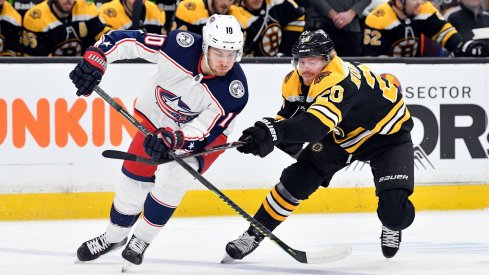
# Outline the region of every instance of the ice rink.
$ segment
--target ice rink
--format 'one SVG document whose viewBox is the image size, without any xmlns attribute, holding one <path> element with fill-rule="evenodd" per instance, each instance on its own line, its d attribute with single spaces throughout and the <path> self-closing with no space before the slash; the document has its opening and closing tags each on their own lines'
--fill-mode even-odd
<svg viewBox="0 0 489 275">
<path fill-rule="evenodd" d="M 300 264 L 266 238 L 257 250 L 242 261 L 231 264 L 220 264 L 225 244 L 239 235 L 247 228 L 247 223 L 239 216 L 212 218 L 175 218 L 170 221 L 147 250 L 143 264 L 129 268 L 127 274 L 331 274 L 489 274 L 489 209 L 478 211 L 435 212 L 419 212 L 412 226 L 403 232 L 403 239 L 400 250 L 394 259 L 387 260 L 381 255 L 379 238 L 381 225 L 374 213 L 350 214 L 293 215 L 273 233 L 293 248 L 306 251 L 318 250 L 339 243 L 351 243 L 353 248 L 352 254 L 347 258 L 327 264 Z M 75 220 L 71 221 L 27 222 L 0 222 L 0 274 L 119 274 L 122 266 L 121 249 L 90 263 L 75 264 L 75 251 L 82 242 L 104 232 L 106 220 Z"/>
</svg>

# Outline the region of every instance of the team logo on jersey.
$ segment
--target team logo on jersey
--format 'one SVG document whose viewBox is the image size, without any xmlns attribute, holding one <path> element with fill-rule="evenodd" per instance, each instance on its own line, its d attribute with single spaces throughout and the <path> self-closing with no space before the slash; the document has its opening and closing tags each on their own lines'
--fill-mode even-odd
<svg viewBox="0 0 489 275">
<path fill-rule="evenodd" d="M 230 84 L 229 87 L 229 91 L 232 96 L 236 98 L 240 98 L 244 96 L 245 92 L 244 86 L 243 85 L 241 81 L 237 80 L 233 80 Z"/>
<path fill-rule="evenodd" d="M 260 49 L 264 56 L 274 56 L 278 53 L 279 47 L 281 43 L 282 37 L 282 30 L 279 24 L 275 23 L 272 23 L 266 27 L 262 33 L 262 39 L 260 45 Z"/>
<path fill-rule="evenodd" d="M 385 15 L 385 11 L 382 9 L 377 10 L 374 14 L 375 16 L 380 17 L 384 16 Z"/>
<path fill-rule="evenodd" d="M 326 72 L 322 72 L 317 75 L 314 80 L 314 84 L 317 84 L 321 82 L 321 80 L 330 75 L 332 73 L 329 71 L 324 71 Z"/>
<path fill-rule="evenodd" d="M 190 108 L 181 98 L 181 96 L 178 96 L 167 90 L 159 86 L 157 86 L 155 90 L 155 94 L 157 101 L 159 107 L 166 115 L 177 123 L 186 123 L 194 119 L 198 114 L 197 112 L 193 112 Z"/>
<path fill-rule="evenodd" d="M 320 142 L 316 142 L 311 145 L 311 150 L 316 153 L 318 153 L 322 151 L 323 151 L 324 147 L 324 145 Z"/>
<path fill-rule="evenodd" d="M 181 32 L 177 34 L 176 39 L 177 43 L 182 47 L 187 48 L 185 47 L 190 47 L 194 42 L 194 37 L 190 34 L 185 32 Z"/>
<path fill-rule="evenodd" d="M 35 9 L 33 10 L 29 13 L 29 16 L 34 19 L 39 19 L 41 16 L 41 11 L 39 9 Z"/>
<path fill-rule="evenodd" d="M 185 8 L 186 6 L 187 10 L 191 11 L 196 9 L 196 4 L 193 2 L 189 1 L 188 3 L 185 3 Z"/>
<path fill-rule="evenodd" d="M 103 13 L 107 15 L 109 17 L 116 17 L 117 15 L 117 11 L 113 8 L 109 8 L 103 11 Z"/>
</svg>

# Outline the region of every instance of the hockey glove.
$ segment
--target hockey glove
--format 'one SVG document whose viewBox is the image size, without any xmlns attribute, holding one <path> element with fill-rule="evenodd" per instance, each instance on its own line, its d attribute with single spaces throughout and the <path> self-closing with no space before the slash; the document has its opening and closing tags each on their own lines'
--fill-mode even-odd
<svg viewBox="0 0 489 275">
<path fill-rule="evenodd" d="M 162 137 L 164 143 L 166 147 L 174 151 L 174 150 L 181 149 L 183 146 L 185 142 L 185 138 L 183 133 L 181 130 L 173 131 L 174 130 L 168 127 L 167 127 L 165 128 L 161 128 L 156 131 L 155 134 Z"/>
<path fill-rule="evenodd" d="M 242 135 L 238 140 L 247 142 L 246 144 L 237 148 L 238 151 L 243 153 L 248 154 L 258 155 L 263 158 L 273 151 L 275 145 L 280 142 L 281 130 L 279 123 L 272 118 L 263 118 L 262 121 L 257 121 L 253 127 L 250 127 L 243 131 Z"/>
<path fill-rule="evenodd" d="M 79 96 L 83 95 L 88 96 L 92 93 L 95 86 L 99 84 L 106 69 L 107 64 L 107 60 L 104 52 L 100 49 L 96 47 L 90 46 L 86 51 L 82 59 L 71 72 L 69 75 L 70 78 L 75 85 L 77 89 L 76 95 Z"/>
<path fill-rule="evenodd" d="M 455 52 L 455 56 L 464 57 L 485 57 L 489 56 L 489 44 L 488 44 L 484 42 L 473 40 L 468 40 L 468 41 L 461 43 Z"/>
<path fill-rule="evenodd" d="M 162 128 L 156 131 L 154 135 L 150 135 L 146 136 L 143 144 L 145 152 L 156 162 L 160 162 L 162 161 L 171 159 L 168 153 L 169 150 L 174 150 L 179 149 L 183 146 L 184 140 L 183 132 L 179 130 L 174 132 L 171 128 L 166 128 Z"/>
</svg>

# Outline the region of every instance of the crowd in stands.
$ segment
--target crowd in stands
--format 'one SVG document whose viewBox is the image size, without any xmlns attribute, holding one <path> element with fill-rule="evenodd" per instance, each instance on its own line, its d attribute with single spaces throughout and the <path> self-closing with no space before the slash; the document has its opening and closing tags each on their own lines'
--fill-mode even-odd
<svg viewBox="0 0 489 275">
<path fill-rule="evenodd" d="M 138 30 L 164 35 L 175 28 L 200 33 L 207 19 L 213 14 L 227 14 L 235 16 L 245 33 L 244 56 L 249 57 L 270 57 L 291 56 L 292 45 L 298 38 L 302 31 L 322 29 L 331 36 L 339 56 L 391 56 L 395 57 L 484 56 L 489 56 L 489 0 L 434 0 L 430 1 L 410 0 L 135 0 L 0 0 L 0 56 L 79 56 L 105 33 L 115 29 Z"/>
</svg>

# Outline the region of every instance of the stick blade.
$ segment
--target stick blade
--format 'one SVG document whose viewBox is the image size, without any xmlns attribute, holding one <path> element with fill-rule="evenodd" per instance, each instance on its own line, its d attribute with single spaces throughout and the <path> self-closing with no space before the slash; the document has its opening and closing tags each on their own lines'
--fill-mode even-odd
<svg viewBox="0 0 489 275">
<path fill-rule="evenodd" d="M 350 244 L 340 244 L 331 248 L 319 251 L 305 252 L 306 260 L 308 264 L 324 263 L 336 261 L 344 258 L 350 255 L 352 251 L 352 248 Z"/>
<path fill-rule="evenodd" d="M 125 152 L 114 150 L 106 150 L 102 152 L 102 155 L 107 158 L 118 159 L 126 160 L 127 159 L 131 156 L 125 153 Z M 129 160 L 136 160 L 136 158 L 132 159 Z"/>
</svg>

